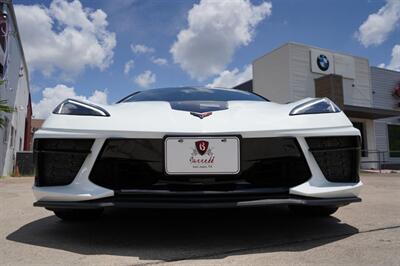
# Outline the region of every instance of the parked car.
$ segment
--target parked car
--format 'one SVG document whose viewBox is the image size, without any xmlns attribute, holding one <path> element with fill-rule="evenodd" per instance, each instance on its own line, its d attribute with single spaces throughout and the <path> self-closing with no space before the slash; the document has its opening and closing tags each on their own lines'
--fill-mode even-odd
<svg viewBox="0 0 400 266">
<path fill-rule="evenodd" d="M 341 110 L 329 99 L 309 98 L 286 104 L 273 103 L 254 93 L 231 89 L 212 88 L 179 87 L 138 91 L 111 105 L 100 105 L 68 98 L 57 107 L 34 137 L 34 152 L 36 168 L 36 176 L 33 191 L 37 200 L 33 205 L 47 208 L 63 219 L 81 219 L 99 216 L 105 208 L 219 208 L 288 205 L 291 210 L 299 214 L 330 215 L 341 206 L 360 201 L 358 194 L 362 185 L 358 174 L 360 155 L 360 133 Z"/>
</svg>

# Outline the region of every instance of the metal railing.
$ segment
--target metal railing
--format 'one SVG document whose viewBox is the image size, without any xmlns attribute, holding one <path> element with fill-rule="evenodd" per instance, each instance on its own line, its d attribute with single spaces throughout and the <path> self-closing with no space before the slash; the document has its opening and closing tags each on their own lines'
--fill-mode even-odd
<svg viewBox="0 0 400 266">
<path fill-rule="evenodd" d="M 375 150 L 361 150 L 362 154 L 365 153 L 369 158 L 369 154 L 377 154 L 377 159 L 375 160 L 362 160 L 362 157 L 361 160 L 360 164 L 367 163 L 377 163 L 379 172 L 381 173 L 383 163 L 387 162 L 385 155 L 387 153 L 389 153 L 389 151 L 385 151 Z M 394 152 L 392 151 L 390 151 L 390 152 Z"/>
</svg>

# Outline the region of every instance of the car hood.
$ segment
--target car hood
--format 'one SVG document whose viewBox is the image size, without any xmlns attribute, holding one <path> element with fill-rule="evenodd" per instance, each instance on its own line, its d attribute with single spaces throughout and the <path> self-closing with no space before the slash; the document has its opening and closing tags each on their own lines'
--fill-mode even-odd
<svg viewBox="0 0 400 266">
<path fill-rule="evenodd" d="M 261 131 L 270 131 L 319 129 L 341 127 L 352 127 L 351 123 L 343 112 L 328 114 L 313 114 L 289 116 L 290 110 L 311 98 L 288 104 L 281 104 L 269 102 L 249 101 L 232 101 L 226 102 L 227 108 L 215 111 L 210 115 L 202 119 L 191 114 L 189 110 L 174 109 L 169 102 L 138 102 L 122 103 L 111 105 L 98 105 L 110 112 L 110 117 L 80 116 L 52 114 L 43 125 L 43 130 L 91 131 L 96 132 L 100 131 L 151 132 L 163 132 L 167 134 L 194 134 L 233 133 Z"/>
</svg>

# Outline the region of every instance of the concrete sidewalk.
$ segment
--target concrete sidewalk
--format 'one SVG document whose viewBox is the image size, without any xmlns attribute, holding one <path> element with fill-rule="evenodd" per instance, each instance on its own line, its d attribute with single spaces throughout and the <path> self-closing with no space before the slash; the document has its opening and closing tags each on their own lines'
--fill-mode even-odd
<svg viewBox="0 0 400 266">
<path fill-rule="evenodd" d="M 362 179 L 365 184 L 361 195 L 363 202 L 341 208 L 333 217 L 316 219 L 297 217 L 281 207 L 232 210 L 174 211 L 115 210 L 106 212 L 105 216 L 98 221 L 79 223 L 65 223 L 44 209 L 31 207 L 34 200 L 31 192 L 32 178 L 0 178 L 0 265 L 69 265 L 73 264 L 90 265 L 133 265 L 156 264 L 205 265 L 311 265 L 400 265 L 400 174 L 385 174 L 363 173 Z"/>
</svg>

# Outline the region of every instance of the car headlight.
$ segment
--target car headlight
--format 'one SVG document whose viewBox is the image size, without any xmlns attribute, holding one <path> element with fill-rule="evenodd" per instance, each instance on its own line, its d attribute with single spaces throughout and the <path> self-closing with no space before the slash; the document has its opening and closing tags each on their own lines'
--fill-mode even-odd
<svg viewBox="0 0 400 266">
<path fill-rule="evenodd" d="M 294 115 L 313 114 L 336 113 L 341 111 L 339 107 L 330 100 L 327 98 L 324 98 L 320 99 L 314 99 L 310 101 L 304 103 L 294 108 L 290 113 L 290 115 Z"/>
<path fill-rule="evenodd" d="M 78 100 L 72 99 L 67 99 L 60 104 L 54 109 L 53 113 L 56 114 L 70 115 L 87 116 L 102 116 L 107 117 L 111 115 L 104 109 L 98 106 L 88 103 L 82 102 Z"/>
</svg>

